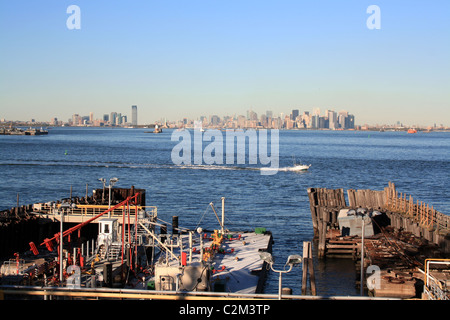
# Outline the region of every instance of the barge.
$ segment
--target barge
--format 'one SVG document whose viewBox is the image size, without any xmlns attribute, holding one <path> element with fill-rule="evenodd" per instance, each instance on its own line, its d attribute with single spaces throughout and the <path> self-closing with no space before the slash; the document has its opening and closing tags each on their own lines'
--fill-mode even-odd
<svg viewBox="0 0 450 320">
<path fill-rule="evenodd" d="M 219 223 L 216 230 L 190 229 L 178 227 L 178 217 L 172 217 L 172 231 L 168 232 L 168 223 L 159 219 L 156 207 L 143 206 L 144 192 L 128 196 L 131 190 L 124 193 L 127 197 L 122 201 L 105 209 L 103 204 L 50 203 L 33 205 L 35 214 L 45 219 L 60 223 L 61 229 L 52 237 L 47 237 L 40 244 L 30 243 L 30 250 L 3 263 L 0 280 L 2 285 L 54 287 L 66 287 L 82 290 L 103 290 L 107 288 L 130 290 L 149 290 L 160 295 L 168 294 L 182 296 L 194 292 L 205 292 L 244 294 L 257 294 L 263 292 L 267 266 L 260 256 L 260 252 L 271 252 L 273 239 L 271 233 L 264 228 L 256 228 L 250 231 L 228 230 L 224 223 L 224 198 L 222 198 L 222 217 L 220 221 L 212 205 Z M 87 226 L 97 224 L 98 232 L 97 237 L 81 242 L 81 232 Z M 64 228 L 68 221 L 79 223 L 72 227 Z"/>
</svg>

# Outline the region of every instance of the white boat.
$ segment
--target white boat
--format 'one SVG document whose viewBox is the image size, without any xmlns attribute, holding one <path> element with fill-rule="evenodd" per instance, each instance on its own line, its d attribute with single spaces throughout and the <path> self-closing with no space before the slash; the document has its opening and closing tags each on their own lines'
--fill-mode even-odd
<svg viewBox="0 0 450 320">
<path fill-rule="evenodd" d="M 288 171 L 304 171 L 309 169 L 311 165 L 297 164 L 292 167 L 288 169 L 290 170 Z"/>
<path fill-rule="evenodd" d="M 301 172 L 305 171 L 309 169 L 311 165 L 298 164 L 294 164 L 294 166 L 290 167 L 274 168 L 268 167 L 264 167 L 260 168 L 261 171 L 265 171 L 286 172 Z"/>
<path fill-rule="evenodd" d="M 288 168 L 288 171 L 303 171 L 308 170 L 311 166 L 311 164 L 307 165 L 303 164 L 297 164 L 294 155 L 293 157 L 293 167 Z"/>
</svg>

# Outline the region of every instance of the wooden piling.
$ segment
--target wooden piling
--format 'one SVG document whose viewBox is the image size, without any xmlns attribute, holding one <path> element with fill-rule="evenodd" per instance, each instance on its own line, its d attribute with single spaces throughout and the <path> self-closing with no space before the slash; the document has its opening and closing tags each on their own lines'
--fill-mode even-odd
<svg viewBox="0 0 450 320">
<path fill-rule="evenodd" d="M 318 221 L 319 225 L 319 235 L 318 254 L 319 258 L 323 258 L 325 256 L 326 246 L 327 223 L 328 221 L 328 213 L 325 207 L 319 207 L 319 217 Z"/>
<path fill-rule="evenodd" d="M 316 290 L 315 277 L 313 263 L 312 246 L 311 242 L 305 242 L 307 241 L 303 242 L 303 259 L 302 264 L 303 262 L 302 271 L 303 269 L 302 278 L 302 294 L 304 295 L 306 294 L 307 286 L 307 277 L 309 273 L 309 280 L 311 291 L 311 295 L 316 295 Z"/>
<path fill-rule="evenodd" d="M 318 235 L 318 231 L 317 214 L 317 192 L 315 188 L 308 188 L 307 190 L 309 199 L 311 215 L 312 216 L 312 220 L 314 235 L 315 239 Z"/>
</svg>

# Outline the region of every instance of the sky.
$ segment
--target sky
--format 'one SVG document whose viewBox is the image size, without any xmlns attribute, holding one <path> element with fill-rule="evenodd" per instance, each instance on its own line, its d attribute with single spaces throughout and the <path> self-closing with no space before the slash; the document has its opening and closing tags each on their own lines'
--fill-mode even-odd
<svg viewBox="0 0 450 320">
<path fill-rule="evenodd" d="M 344 0 L 340 1 L 262 0 L 118 0 L 114 1 L 92 0 L 42 0 L 38 1 L 0 0 L 0 117 L 9 120 L 26 120 L 49 121 L 55 117 L 66 122 L 73 114 L 88 115 L 92 111 L 96 119 L 113 111 L 131 116 L 131 105 L 137 105 L 139 124 L 147 124 L 163 118 L 174 121 L 185 117 L 195 119 L 202 115 L 244 115 L 251 109 L 260 115 L 270 109 L 275 114 L 290 113 L 292 109 L 311 111 L 315 108 L 347 111 L 355 115 L 357 124 L 391 124 L 398 121 L 412 125 L 450 124 L 450 1 L 410 1 Z M 366 8 L 376 4 L 380 10 L 380 29 L 369 29 L 366 22 L 374 17 Z M 66 21 L 73 22 L 73 11 L 66 11 L 71 4 L 80 7 L 80 29 L 69 29 Z"/>
</svg>

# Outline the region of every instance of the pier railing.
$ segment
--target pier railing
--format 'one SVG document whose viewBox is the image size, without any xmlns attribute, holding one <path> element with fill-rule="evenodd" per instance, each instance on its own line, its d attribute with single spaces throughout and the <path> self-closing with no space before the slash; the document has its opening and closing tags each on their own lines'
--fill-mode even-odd
<svg viewBox="0 0 450 320">
<path fill-rule="evenodd" d="M 389 182 L 389 185 L 385 189 L 380 191 L 372 190 L 357 190 L 349 189 L 347 192 L 350 207 L 363 207 L 376 209 L 378 208 L 401 214 L 409 218 L 418 223 L 423 227 L 443 233 L 450 233 L 450 216 L 442 213 L 434 209 L 434 207 L 419 200 L 415 200 L 412 196 L 405 193 L 397 193 L 394 183 Z"/>
<path fill-rule="evenodd" d="M 422 226 L 435 231 L 443 233 L 450 233 L 450 216 L 442 213 L 434 209 L 434 207 L 421 201 L 417 200 L 415 201 L 413 196 L 397 192 L 393 183 L 389 182 L 389 186 L 384 190 L 385 196 L 385 203 L 384 207 L 390 211 L 400 213 L 404 215 L 418 223 Z"/>
</svg>

